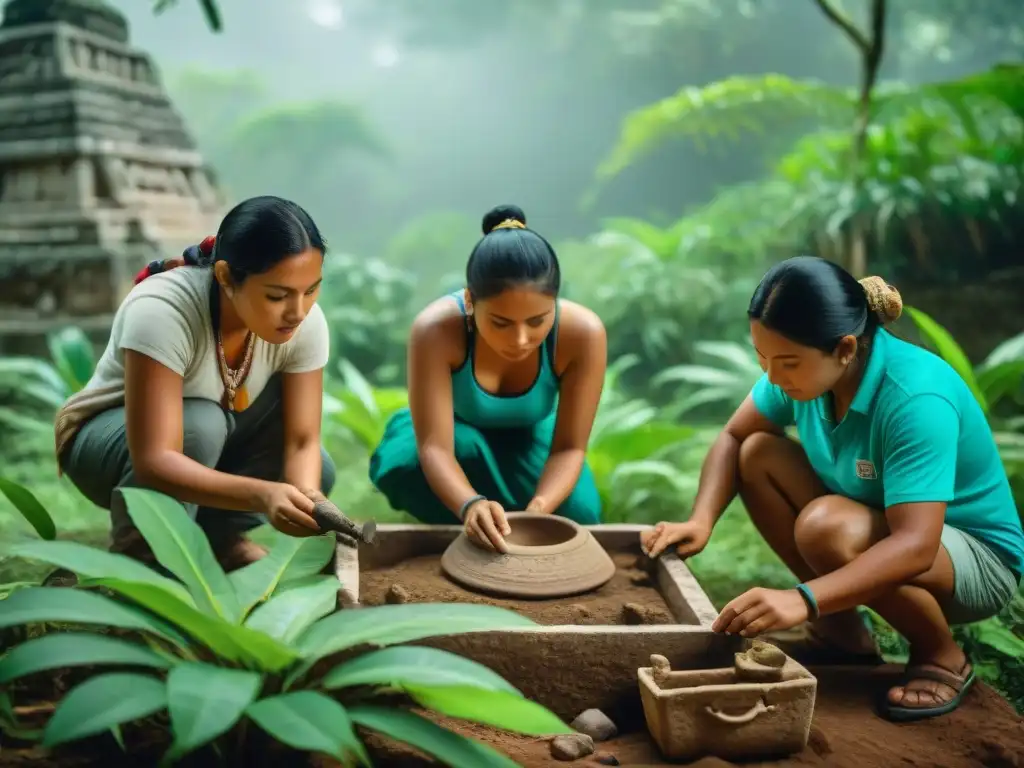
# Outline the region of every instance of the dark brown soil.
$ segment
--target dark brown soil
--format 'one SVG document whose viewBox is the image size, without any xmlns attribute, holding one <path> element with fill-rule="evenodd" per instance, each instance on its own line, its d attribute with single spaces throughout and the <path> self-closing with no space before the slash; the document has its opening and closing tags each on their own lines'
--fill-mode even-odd
<svg viewBox="0 0 1024 768">
<path fill-rule="evenodd" d="M 898 670 L 884 666 L 874 671 L 814 670 L 819 680 L 818 699 L 808 747 L 801 753 L 787 759 L 743 764 L 751 768 L 893 768 L 1024 768 L 1024 719 L 1016 715 L 1010 705 L 989 687 L 977 683 L 958 710 L 946 716 L 911 724 L 893 724 L 878 717 L 872 708 L 877 694 L 895 681 Z M 548 741 L 510 734 L 478 725 L 437 718 L 441 724 L 502 751 L 525 768 L 572 765 L 589 767 L 601 765 L 594 756 L 571 763 L 556 762 L 550 755 Z M 613 755 L 622 766 L 669 766 L 645 732 L 633 732 L 597 745 L 600 753 Z M 440 765 L 410 751 L 371 736 L 375 764 L 419 768 Z M 735 764 L 711 757 L 688 764 L 693 768 L 727 768 Z M 334 762 L 320 762 L 320 768 L 334 768 Z"/>
<path fill-rule="evenodd" d="M 452 602 L 486 604 L 514 610 L 540 624 L 609 625 L 675 623 L 668 606 L 656 588 L 650 575 L 635 554 L 613 554 L 617 572 L 608 583 L 593 592 L 568 598 L 533 600 L 504 599 L 471 592 L 448 579 L 441 570 L 439 554 L 407 559 L 392 567 L 365 571 L 360 574 L 360 602 L 366 606 L 381 605 L 390 602 Z"/>
<path fill-rule="evenodd" d="M 1015 714 L 1011 706 L 988 686 L 978 683 L 958 710 L 946 716 L 911 724 L 894 724 L 880 719 L 873 711 L 874 698 L 896 680 L 897 668 L 883 666 L 875 670 L 813 669 L 820 683 L 808 748 L 798 755 L 782 760 L 748 763 L 749 768 L 984 768 L 1024 768 L 1024 719 Z M 110 768 L 156 764 L 168 745 L 165 734 L 155 722 L 126 728 L 125 739 L 132 757 L 122 754 L 110 737 L 88 739 L 49 756 L 42 750 L 19 748 L 6 739 L 0 755 L 0 768 L 80 768 L 99 766 Z M 465 722 L 434 717 L 437 722 L 502 751 L 525 768 L 566 765 L 551 758 L 547 740 L 520 736 Z M 613 755 L 623 766 L 669 766 L 645 732 L 634 731 L 598 745 L 600 753 Z M 402 768 L 425 768 L 439 765 L 408 749 L 366 733 L 374 765 Z M 308 764 L 302 756 L 291 752 L 274 756 L 267 764 L 301 766 Z M 690 764 L 702 768 L 728 768 L 734 764 L 709 757 Z M 194 756 L 181 765 L 201 768 L 217 764 L 209 756 Z M 319 758 L 312 761 L 317 768 L 337 768 L 335 761 Z M 590 767 L 600 765 L 592 756 L 572 764 Z"/>
</svg>

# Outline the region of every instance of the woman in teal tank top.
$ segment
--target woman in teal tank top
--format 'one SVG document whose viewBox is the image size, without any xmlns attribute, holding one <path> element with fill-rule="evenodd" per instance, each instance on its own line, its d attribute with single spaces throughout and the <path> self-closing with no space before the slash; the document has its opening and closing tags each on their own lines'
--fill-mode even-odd
<svg viewBox="0 0 1024 768">
<path fill-rule="evenodd" d="M 370 479 L 394 507 L 428 524 L 463 524 L 473 539 L 502 552 L 509 531 L 504 511 L 527 511 L 565 516 L 583 525 L 601 522 L 601 501 L 585 455 L 604 380 L 607 354 L 605 328 L 595 313 L 577 304 L 559 299 L 560 269 L 555 251 L 543 237 L 526 227 L 526 216 L 515 206 L 503 206 L 484 216 L 483 235 L 468 259 L 466 289 L 433 302 L 414 320 L 409 340 L 408 379 L 410 406 L 393 415 L 370 461 Z"/>
</svg>

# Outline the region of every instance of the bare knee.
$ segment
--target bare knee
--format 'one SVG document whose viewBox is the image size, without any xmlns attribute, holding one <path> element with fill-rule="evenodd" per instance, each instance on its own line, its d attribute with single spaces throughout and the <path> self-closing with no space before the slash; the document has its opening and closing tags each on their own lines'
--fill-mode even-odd
<svg viewBox="0 0 1024 768">
<path fill-rule="evenodd" d="M 773 456 L 777 456 L 781 444 L 788 439 L 784 437 L 767 432 L 754 432 L 745 439 L 740 445 L 738 459 L 738 470 L 740 481 L 744 483 L 751 483 L 765 476 L 772 460 Z"/>
<path fill-rule="evenodd" d="M 819 574 L 833 571 L 849 563 L 870 546 L 877 533 L 876 515 L 870 508 L 844 497 L 836 495 L 824 495 L 814 499 L 803 508 L 797 518 L 794 529 L 794 538 L 798 551 L 807 564 Z"/>
</svg>

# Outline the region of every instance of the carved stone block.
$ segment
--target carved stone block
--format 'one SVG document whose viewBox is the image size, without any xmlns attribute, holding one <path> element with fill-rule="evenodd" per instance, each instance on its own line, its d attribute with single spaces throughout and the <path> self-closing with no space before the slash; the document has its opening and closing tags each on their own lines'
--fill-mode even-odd
<svg viewBox="0 0 1024 768">
<path fill-rule="evenodd" d="M 101 0 L 7 0 L 0 25 L 0 299 L 0 340 L 16 326 L 20 334 L 31 332 L 20 319 L 12 326 L 10 317 L 37 316 L 41 330 L 53 316 L 107 317 L 131 288 L 131 277 L 146 262 L 160 254 L 176 254 L 186 245 L 214 232 L 222 213 L 223 199 L 182 119 L 163 90 L 157 69 L 148 54 L 129 46 L 128 26 L 122 15 Z"/>
</svg>

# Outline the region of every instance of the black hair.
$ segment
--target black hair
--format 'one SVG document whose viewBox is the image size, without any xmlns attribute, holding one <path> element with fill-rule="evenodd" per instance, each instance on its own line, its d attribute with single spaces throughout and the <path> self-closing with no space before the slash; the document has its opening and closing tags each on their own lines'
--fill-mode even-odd
<svg viewBox="0 0 1024 768">
<path fill-rule="evenodd" d="M 466 285 L 474 301 L 490 298 L 512 288 L 529 286 L 549 295 L 557 296 L 561 286 L 561 275 L 559 262 L 553 247 L 544 237 L 527 227 L 526 215 L 520 208 L 512 205 L 497 206 L 487 213 L 482 220 L 483 236 L 472 250 L 466 268 Z"/>
<path fill-rule="evenodd" d="M 259 196 L 242 201 L 229 211 L 220 224 L 209 263 L 224 260 L 227 264 L 233 281 L 238 285 L 250 276 L 265 273 L 284 260 L 313 248 L 325 255 L 327 246 L 315 222 L 303 208 L 294 202 L 273 196 Z"/>
<path fill-rule="evenodd" d="M 798 344 L 832 354 L 843 337 L 852 336 L 870 340 L 879 326 L 898 318 L 902 307 L 898 292 L 878 278 L 869 278 L 859 281 L 839 264 L 817 257 L 801 256 L 788 259 L 771 267 L 756 288 L 749 304 L 748 317 L 761 322 L 767 328 Z"/>
</svg>

